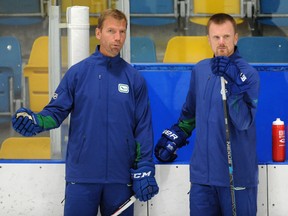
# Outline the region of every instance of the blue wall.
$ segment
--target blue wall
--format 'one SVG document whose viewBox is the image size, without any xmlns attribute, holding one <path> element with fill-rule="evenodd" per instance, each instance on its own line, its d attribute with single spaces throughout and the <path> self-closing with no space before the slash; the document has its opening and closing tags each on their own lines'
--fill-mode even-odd
<svg viewBox="0 0 288 216">
<path fill-rule="evenodd" d="M 189 87 L 190 73 L 194 65 L 190 64 L 134 64 L 134 67 L 140 71 L 145 78 L 147 82 L 151 103 L 154 131 L 155 137 L 154 139 L 156 143 L 164 129 L 170 126 L 177 121 L 179 115 Z M 282 64 L 272 65 L 274 64 L 262 65 L 253 64 L 259 73 L 260 79 L 260 89 L 259 102 L 256 120 L 257 128 L 257 150 L 259 161 L 259 163 L 272 163 L 271 148 L 271 128 L 272 122 L 278 117 L 284 120 L 285 124 L 288 125 L 288 65 Z M 190 144 L 187 146 L 178 150 L 178 157 L 175 163 L 188 163 L 193 149 L 194 138 L 195 134 L 194 133 L 190 139 Z"/>
</svg>

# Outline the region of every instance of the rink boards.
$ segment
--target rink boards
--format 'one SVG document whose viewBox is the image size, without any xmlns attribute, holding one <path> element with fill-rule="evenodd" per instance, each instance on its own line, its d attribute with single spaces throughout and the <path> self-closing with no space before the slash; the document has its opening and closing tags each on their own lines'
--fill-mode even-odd
<svg viewBox="0 0 288 216">
<path fill-rule="evenodd" d="M 288 66 L 284 64 L 264 64 L 254 65 L 259 73 L 260 79 L 260 87 L 259 104 L 257 114 L 257 150 L 259 161 L 258 216 L 275 216 L 288 214 L 288 207 L 286 203 L 288 191 L 287 181 L 288 177 L 288 166 L 287 162 L 275 163 L 271 161 L 271 122 L 278 117 L 288 123 Z M 0 215 L 31 215 L 44 216 L 51 215 L 55 216 L 63 214 L 63 204 L 65 184 L 65 166 L 64 161 L 50 160 L 46 161 L 2 160 L 0 164 Z M 162 131 L 177 120 L 188 89 L 191 69 L 194 65 L 184 64 L 135 64 L 134 67 L 138 69 L 147 81 L 152 110 L 155 142 L 159 139 Z M 193 147 L 194 134 L 188 146 L 178 151 L 179 156 L 175 162 L 170 164 L 156 164 L 156 176 L 160 189 L 160 193 L 150 201 L 146 203 L 135 202 L 135 216 L 189 215 L 189 161 Z"/>
</svg>

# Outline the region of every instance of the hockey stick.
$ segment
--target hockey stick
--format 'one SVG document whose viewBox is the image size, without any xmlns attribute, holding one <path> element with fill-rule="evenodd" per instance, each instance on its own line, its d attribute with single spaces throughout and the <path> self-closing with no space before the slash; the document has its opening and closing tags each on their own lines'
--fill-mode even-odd
<svg viewBox="0 0 288 216">
<path fill-rule="evenodd" d="M 225 125 L 226 137 L 226 141 L 227 153 L 229 170 L 230 184 L 230 189 L 232 205 L 232 215 L 235 216 L 237 215 L 236 208 L 236 204 L 234 187 L 233 170 L 232 152 L 230 140 L 229 127 L 228 118 L 227 101 L 226 94 L 225 81 L 224 77 L 221 77 L 221 90 L 223 105 L 224 111 Z"/>
<path fill-rule="evenodd" d="M 125 210 L 136 201 L 136 198 L 134 194 L 133 196 L 132 196 L 127 200 L 119 207 L 117 211 L 116 211 L 110 216 L 117 216 L 123 212 Z"/>
</svg>

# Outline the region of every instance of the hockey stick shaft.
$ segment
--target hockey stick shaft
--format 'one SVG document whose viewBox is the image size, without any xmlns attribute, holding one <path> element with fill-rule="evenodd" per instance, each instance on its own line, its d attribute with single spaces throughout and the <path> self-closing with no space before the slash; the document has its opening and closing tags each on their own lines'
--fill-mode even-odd
<svg viewBox="0 0 288 216">
<path fill-rule="evenodd" d="M 127 200 L 119 207 L 117 211 L 116 211 L 110 216 L 117 216 L 119 215 L 130 206 L 136 201 L 136 198 L 134 194 L 133 196 L 132 196 Z"/>
<path fill-rule="evenodd" d="M 227 154 L 229 170 L 230 186 L 231 199 L 232 203 L 232 215 L 235 216 L 237 215 L 236 210 L 236 203 L 234 186 L 233 169 L 232 151 L 231 146 L 230 137 L 229 126 L 228 117 L 227 100 L 226 95 L 225 80 L 222 76 L 221 79 L 221 91 L 223 104 L 224 114 L 225 124 L 226 140 Z"/>
</svg>

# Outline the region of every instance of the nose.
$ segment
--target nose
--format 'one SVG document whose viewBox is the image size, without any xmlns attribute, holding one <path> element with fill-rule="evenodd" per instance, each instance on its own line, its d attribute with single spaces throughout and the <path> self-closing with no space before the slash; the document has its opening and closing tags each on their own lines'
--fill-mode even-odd
<svg viewBox="0 0 288 216">
<path fill-rule="evenodd" d="M 220 37 L 219 39 L 219 43 L 222 44 L 224 43 L 224 37 Z"/>
<path fill-rule="evenodd" d="M 120 40 L 121 36 L 120 32 L 118 31 L 117 31 L 114 36 L 115 40 Z"/>
</svg>

